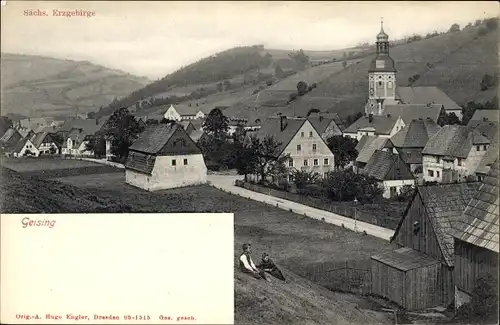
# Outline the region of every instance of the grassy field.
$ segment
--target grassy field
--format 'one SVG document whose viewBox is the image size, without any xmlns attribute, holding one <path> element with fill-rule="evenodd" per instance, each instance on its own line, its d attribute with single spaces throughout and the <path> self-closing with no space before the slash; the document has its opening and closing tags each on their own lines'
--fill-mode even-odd
<svg viewBox="0 0 500 325">
<path fill-rule="evenodd" d="M 333 267 L 349 262 L 368 267 L 370 255 L 394 249 L 393 245 L 374 237 L 354 233 L 345 229 L 261 203 L 223 192 L 207 185 L 162 191 L 151 193 L 125 184 L 123 171 L 85 175 L 57 177 L 39 172 L 39 177 L 26 177 L 24 173 L 32 173 L 33 168 L 21 174 L 2 168 L 2 182 L 0 190 L 3 195 L 1 213 L 111 212 L 234 212 L 235 258 L 240 255 L 242 243 L 251 243 L 254 258 L 257 262 L 263 252 L 268 252 L 282 269 L 289 280 L 287 284 L 275 282 L 268 284 L 238 273 L 235 259 L 235 319 L 237 324 L 249 324 L 285 322 L 295 324 L 328 324 L 332 322 L 357 324 L 387 321 L 385 314 L 367 310 L 377 308 L 364 298 L 351 294 L 333 292 L 326 289 L 335 281 L 347 281 L 340 276 L 336 279 L 327 276 L 319 277 L 310 272 L 320 264 Z M 46 162 L 38 166 L 52 166 Z M 318 283 L 310 282 L 314 278 Z"/>
</svg>

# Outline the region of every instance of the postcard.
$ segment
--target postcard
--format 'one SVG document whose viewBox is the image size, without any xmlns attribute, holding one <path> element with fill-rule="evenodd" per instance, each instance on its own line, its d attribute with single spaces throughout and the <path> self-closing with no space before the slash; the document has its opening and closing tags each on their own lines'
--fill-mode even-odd
<svg viewBox="0 0 500 325">
<path fill-rule="evenodd" d="M 499 57 L 499 3 L 488 1 L 360 1 L 5 1 L 1 1 L 0 211 L 1 215 L 0 322 L 14 324 L 337 324 L 498 323 L 499 183 Z"/>
</svg>

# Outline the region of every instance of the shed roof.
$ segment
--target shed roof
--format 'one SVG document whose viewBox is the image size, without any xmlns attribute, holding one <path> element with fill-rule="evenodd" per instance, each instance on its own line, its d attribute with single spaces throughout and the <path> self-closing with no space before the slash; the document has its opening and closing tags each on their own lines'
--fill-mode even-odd
<svg viewBox="0 0 500 325">
<path fill-rule="evenodd" d="M 499 176 L 499 163 L 497 159 L 492 166 L 488 174 L 483 180 L 481 186 L 467 205 L 461 217 L 456 220 L 453 224 L 453 236 L 461 240 L 477 246 L 485 248 L 498 253 L 499 251 L 499 187 L 500 183 Z"/>
<path fill-rule="evenodd" d="M 396 89 L 398 98 L 405 104 L 430 104 L 428 103 L 443 104 L 445 111 L 456 110 L 454 111 L 461 110 L 461 107 L 455 102 L 451 98 L 438 88 L 434 86 L 428 86 L 424 87 L 397 87 Z"/>
<path fill-rule="evenodd" d="M 388 265 L 392 267 L 405 272 L 413 269 L 439 264 L 441 262 L 427 255 L 407 247 L 403 247 L 396 250 L 379 254 L 371 257 L 371 259 L 375 260 Z"/>
<path fill-rule="evenodd" d="M 400 148 L 424 148 L 431 137 L 439 131 L 441 127 L 437 123 L 430 119 L 415 119 L 408 122 L 406 126 L 393 136 L 391 137 L 391 141 L 395 147 Z"/>
<path fill-rule="evenodd" d="M 476 126 L 478 123 L 486 121 L 495 122 L 499 122 L 499 110 L 495 109 L 476 109 L 473 115 L 469 121 L 467 126 Z"/>
<path fill-rule="evenodd" d="M 306 122 L 306 118 L 285 118 L 284 123 L 285 127 L 281 130 L 281 124 L 280 117 L 268 117 L 264 122 L 261 127 L 256 134 L 257 138 L 263 140 L 267 136 L 272 136 L 275 141 L 281 144 L 279 147 L 280 155 L 282 151 L 283 152 L 293 138 L 297 133 L 302 126 Z"/>
<path fill-rule="evenodd" d="M 357 162 L 368 163 L 368 162 L 376 150 L 380 150 L 384 148 L 388 140 L 387 138 L 376 136 L 363 136 L 356 147 L 356 149 L 358 152 L 358 156 L 356 159 Z"/>
<path fill-rule="evenodd" d="M 130 150 L 138 151 L 151 154 L 156 154 L 162 149 L 172 136 L 178 128 L 184 129 L 180 125 L 176 123 L 171 123 L 165 124 L 161 124 L 153 125 L 148 126 L 139 136 L 137 140 L 130 146 Z"/>
<path fill-rule="evenodd" d="M 381 116 L 373 115 L 371 121 L 369 116 L 362 116 L 352 124 L 344 130 L 344 133 L 357 133 L 359 129 L 365 129 L 363 128 L 374 127 L 376 134 L 390 134 L 395 124 L 398 119 L 398 116 Z"/>
<path fill-rule="evenodd" d="M 481 135 L 478 131 L 466 126 L 452 125 L 445 125 L 433 136 L 429 139 L 421 154 L 428 155 L 447 156 L 451 157 L 466 158 L 468 155 L 473 145 L 482 144 L 489 144 L 490 142 L 487 138 Z"/>
<path fill-rule="evenodd" d="M 452 223 L 461 217 L 462 213 L 480 185 L 475 181 L 470 183 L 442 184 L 437 185 L 417 186 L 418 195 L 419 194 L 426 212 L 427 216 L 431 223 L 435 233 L 445 261 L 449 266 L 453 265 L 454 244 L 452 234 L 451 236 Z"/>
<path fill-rule="evenodd" d="M 393 153 L 380 150 L 375 150 L 372 156 L 365 167 L 363 168 L 362 173 L 366 175 L 374 178 L 381 181 L 386 180 L 386 177 L 392 166 L 398 158 L 398 155 Z"/>
<path fill-rule="evenodd" d="M 405 124 L 409 124 L 413 120 L 423 119 L 426 120 L 428 119 L 434 122 L 437 122 L 442 108 L 443 108 L 443 104 L 398 104 L 394 105 L 386 105 L 384 108 L 384 114 L 389 114 L 393 116 L 401 116 Z"/>
</svg>

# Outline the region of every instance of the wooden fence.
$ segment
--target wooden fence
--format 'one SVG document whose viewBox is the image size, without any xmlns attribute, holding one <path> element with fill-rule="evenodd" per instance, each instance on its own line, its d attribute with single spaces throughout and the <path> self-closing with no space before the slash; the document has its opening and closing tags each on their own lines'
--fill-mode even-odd
<svg viewBox="0 0 500 325">
<path fill-rule="evenodd" d="M 298 203 L 318 209 L 334 213 L 346 217 L 354 219 L 355 213 L 358 220 L 379 226 L 391 229 L 395 229 L 396 225 L 385 220 L 376 218 L 373 215 L 352 207 L 339 205 L 327 199 L 323 199 L 274 189 L 262 186 L 241 181 L 237 181 L 236 185 L 250 190 L 275 197 L 280 198 Z"/>
<path fill-rule="evenodd" d="M 371 270 L 366 263 L 356 263 L 356 261 L 349 261 L 351 262 L 335 263 L 319 263 L 310 267 L 304 275 L 313 281 L 332 290 L 355 293 L 358 294 L 371 294 Z"/>
</svg>

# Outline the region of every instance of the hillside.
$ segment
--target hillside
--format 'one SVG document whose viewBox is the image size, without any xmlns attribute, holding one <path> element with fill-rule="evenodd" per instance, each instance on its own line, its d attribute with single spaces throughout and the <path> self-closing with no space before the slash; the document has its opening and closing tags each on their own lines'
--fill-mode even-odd
<svg viewBox="0 0 500 325">
<path fill-rule="evenodd" d="M 109 69 L 86 61 L 78 61 L 64 60 L 46 57 L 2 53 L 1 58 L 2 80 L 1 103 L 3 115 L 16 113 L 26 116 L 35 117 L 39 116 L 70 115 L 95 111 L 101 106 L 109 104 L 116 97 L 122 97 L 137 89 L 142 87 L 151 81 L 146 78 L 136 77 L 122 71 Z"/>
<path fill-rule="evenodd" d="M 258 91 L 265 89 L 289 90 L 295 88 L 298 79 L 319 80 L 328 76 L 340 68 L 340 63 L 331 63 L 333 59 L 343 56 L 344 50 L 324 51 L 303 51 L 309 56 L 310 68 L 295 75 L 294 71 L 300 70 L 296 61 L 288 56 L 294 51 L 288 50 L 267 49 L 260 45 L 233 48 L 216 54 L 182 68 L 156 81 L 105 107 L 99 112 L 97 116 L 108 115 L 116 108 L 123 107 L 133 107 L 143 115 L 152 111 L 152 107 L 160 105 L 193 102 L 198 101 L 209 106 L 208 111 L 217 106 L 230 106 Z M 345 50 L 346 54 L 357 55 L 368 49 L 361 48 Z M 275 69 L 278 65 L 284 72 L 284 76 L 276 76 Z M 273 82 L 273 86 L 269 87 L 269 82 Z"/>
<path fill-rule="evenodd" d="M 479 27 L 470 27 L 459 32 L 440 35 L 435 37 L 391 48 L 390 55 L 395 60 L 397 72 L 396 78 L 398 86 L 408 86 L 410 77 L 419 74 L 420 78 L 412 85 L 417 86 L 436 86 L 441 89 L 460 105 L 473 100 L 487 101 L 492 99 L 495 94 L 494 88 L 485 92 L 480 92 L 480 82 L 485 73 L 493 73 L 498 70 L 498 29 L 482 36 L 478 35 Z M 318 87 L 295 102 L 282 110 L 287 111 L 295 111 L 297 115 L 304 115 L 312 107 L 316 105 L 327 108 L 331 112 L 337 112 L 343 118 L 353 113 L 362 111 L 367 96 L 368 82 L 368 70 L 374 54 L 366 57 L 357 64 L 353 64 L 319 83 Z"/>
</svg>

